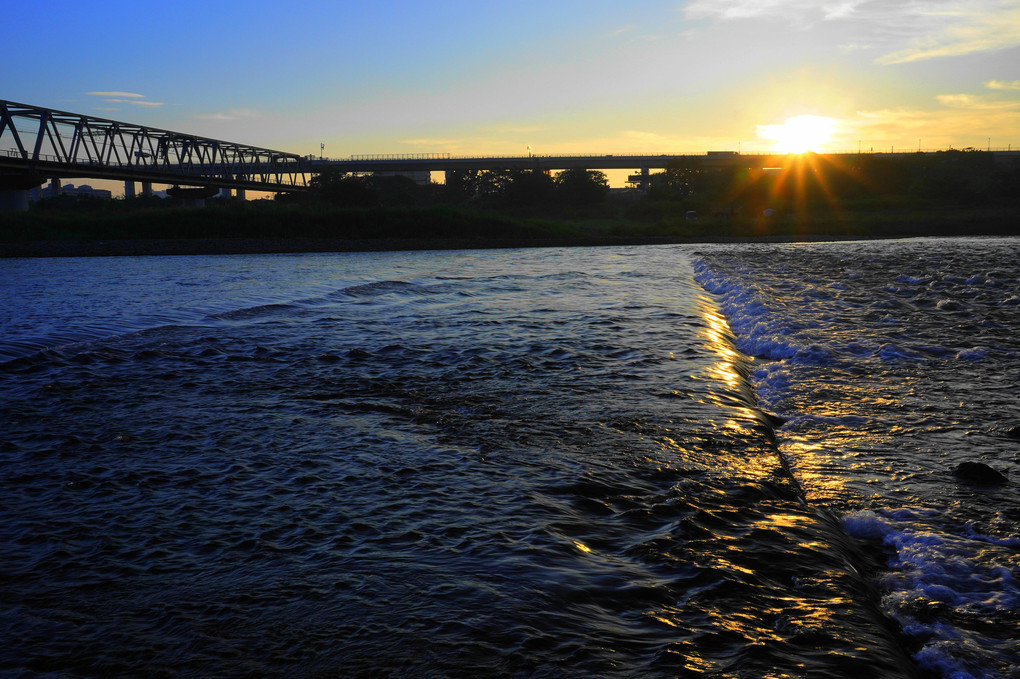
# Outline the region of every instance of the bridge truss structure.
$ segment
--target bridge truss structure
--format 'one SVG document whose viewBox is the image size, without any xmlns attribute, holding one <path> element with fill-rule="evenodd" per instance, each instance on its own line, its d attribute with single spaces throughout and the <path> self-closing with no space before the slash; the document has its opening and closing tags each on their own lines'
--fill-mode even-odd
<svg viewBox="0 0 1020 679">
<path fill-rule="evenodd" d="M 0 174 L 10 180 L 20 177 L 29 183 L 40 177 L 81 177 L 195 186 L 259 190 L 273 192 L 306 190 L 309 162 L 295 154 L 80 114 L 0 100 Z"/>
</svg>

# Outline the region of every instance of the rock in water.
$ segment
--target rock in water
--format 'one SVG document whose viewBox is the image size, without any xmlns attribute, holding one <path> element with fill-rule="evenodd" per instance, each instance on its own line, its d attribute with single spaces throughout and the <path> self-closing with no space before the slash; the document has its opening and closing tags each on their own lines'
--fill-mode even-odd
<svg viewBox="0 0 1020 679">
<path fill-rule="evenodd" d="M 954 475 L 960 480 L 981 485 L 1002 485 L 1008 482 L 1007 477 L 998 471 L 983 463 L 973 462 L 962 462 L 954 470 Z"/>
</svg>

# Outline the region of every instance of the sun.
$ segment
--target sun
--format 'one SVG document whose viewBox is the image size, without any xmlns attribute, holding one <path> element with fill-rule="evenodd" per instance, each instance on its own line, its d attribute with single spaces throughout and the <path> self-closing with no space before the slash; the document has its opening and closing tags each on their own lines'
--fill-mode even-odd
<svg viewBox="0 0 1020 679">
<path fill-rule="evenodd" d="M 761 125 L 757 126 L 757 133 L 759 137 L 774 141 L 772 151 L 779 153 L 802 153 L 810 151 L 819 151 L 826 143 L 830 141 L 838 123 L 834 118 L 812 115 L 803 115 L 789 118 L 783 124 Z"/>
</svg>

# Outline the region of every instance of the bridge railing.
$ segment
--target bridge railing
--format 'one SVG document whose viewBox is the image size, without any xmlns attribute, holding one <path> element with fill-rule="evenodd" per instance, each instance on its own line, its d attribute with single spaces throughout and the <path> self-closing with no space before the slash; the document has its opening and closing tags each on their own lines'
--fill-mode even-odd
<svg viewBox="0 0 1020 679">
<path fill-rule="evenodd" d="M 799 155 L 790 153 L 766 150 L 746 150 L 742 151 L 697 151 L 636 153 L 632 152 L 615 154 L 582 154 L 578 153 L 459 155 L 446 153 L 394 154 L 366 154 L 354 155 L 344 158 L 333 158 L 325 157 L 314 160 L 331 163 L 415 160 L 499 160 L 503 159 L 519 161 L 524 160 L 561 159 L 565 158 L 601 160 L 608 159 L 647 158 L 706 157 L 776 156 Z M 818 151 L 817 155 L 851 156 L 862 155 L 889 155 L 930 154 L 943 152 L 966 151 L 1001 153 L 1020 153 L 1020 145 L 973 147 L 926 147 L 922 148 L 890 145 L 890 146 L 870 146 L 865 148 Z"/>
</svg>

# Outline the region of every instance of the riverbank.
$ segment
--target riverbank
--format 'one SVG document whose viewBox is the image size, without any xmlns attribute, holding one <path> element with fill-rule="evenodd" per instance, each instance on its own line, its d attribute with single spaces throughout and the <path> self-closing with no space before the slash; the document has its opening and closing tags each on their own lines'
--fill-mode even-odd
<svg viewBox="0 0 1020 679">
<path fill-rule="evenodd" d="M 1020 211 L 999 206 L 979 208 L 912 206 L 908 209 L 866 209 L 780 215 L 775 217 L 686 220 L 683 211 L 662 204 L 636 211 L 604 206 L 596 210 L 554 213 L 549 215 L 511 214 L 452 206 L 356 209 L 266 204 L 221 205 L 200 210 L 173 208 L 101 212 L 41 211 L 0 217 L 0 258 L 29 257 L 121 256 L 478 249 L 605 246 L 716 242 L 799 242 L 939 236 L 1020 235 Z"/>
<path fill-rule="evenodd" d="M 783 236 L 698 238 L 666 237 L 610 237 L 461 239 L 447 238 L 381 239 L 288 238 L 206 238 L 172 239 L 74 240 L 31 241 L 12 243 L 0 243 L 0 258 L 202 255 L 295 253 L 451 250 L 556 247 L 587 247 L 666 244 L 697 242 L 810 242 L 844 240 L 849 238 L 826 235 L 806 234 L 798 237 Z"/>
</svg>

